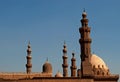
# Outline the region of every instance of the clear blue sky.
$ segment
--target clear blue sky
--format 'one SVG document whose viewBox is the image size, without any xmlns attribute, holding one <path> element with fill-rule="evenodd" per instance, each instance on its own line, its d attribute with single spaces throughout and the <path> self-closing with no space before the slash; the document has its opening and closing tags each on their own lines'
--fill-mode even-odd
<svg viewBox="0 0 120 82">
<path fill-rule="evenodd" d="M 64 40 L 65 40 L 67 45 L 68 51 L 68 60 L 69 66 L 70 66 L 71 53 L 74 51 L 76 55 L 77 59 L 77 67 L 80 68 L 80 46 L 78 41 L 80 37 L 79 34 L 79 28 L 81 25 L 80 21 L 83 10 L 85 8 L 88 15 L 89 22 L 89 26 L 91 27 L 92 48 L 92 52 L 93 52 L 102 58 L 106 63 L 110 69 L 111 72 L 117 74 L 115 73 L 120 74 L 120 64 L 117 62 L 120 62 L 120 28 L 120 0 L 65 0 L 0 0 L 0 71 L 3 72 L 7 71 L 8 72 L 25 72 L 26 56 L 26 52 L 28 41 L 30 40 L 32 48 L 32 54 L 33 60 L 32 58 L 33 69 L 32 67 L 33 72 L 41 72 L 42 70 L 42 66 L 46 60 L 47 56 L 52 65 L 54 74 L 58 71 L 62 72 L 62 57 L 63 53 L 62 52 Z"/>
</svg>

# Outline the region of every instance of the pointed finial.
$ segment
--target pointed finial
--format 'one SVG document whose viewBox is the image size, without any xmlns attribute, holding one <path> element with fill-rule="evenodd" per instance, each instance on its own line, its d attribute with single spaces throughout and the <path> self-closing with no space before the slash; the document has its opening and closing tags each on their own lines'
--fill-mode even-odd
<svg viewBox="0 0 120 82">
<path fill-rule="evenodd" d="M 48 56 L 46 60 L 48 63 Z"/>
<path fill-rule="evenodd" d="M 30 43 L 30 39 L 28 43 L 29 45 Z"/>
<path fill-rule="evenodd" d="M 28 43 L 28 48 L 30 48 L 30 40 Z"/>
<path fill-rule="evenodd" d="M 64 39 L 64 44 L 65 46 L 66 42 Z"/>
<path fill-rule="evenodd" d="M 83 11 L 84 13 L 85 11 L 85 7 Z"/>
<path fill-rule="evenodd" d="M 63 53 L 67 53 L 67 47 L 65 41 L 64 42 L 63 49 Z"/>
<path fill-rule="evenodd" d="M 64 40 L 64 44 L 63 47 L 66 48 L 66 42 Z"/>
<path fill-rule="evenodd" d="M 48 63 L 48 58 L 47 56 L 45 63 Z"/>
<path fill-rule="evenodd" d="M 83 19 L 84 18 L 86 18 L 87 14 L 85 10 L 85 7 L 82 14 Z"/>
<path fill-rule="evenodd" d="M 29 53 L 29 55 L 30 55 L 32 51 L 30 43 L 30 40 L 28 43 L 27 49 L 27 53 Z"/>
<path fill-rule="evenodd" d="M 75 54 L 73 51 L 72 53 L 73 59 Z"/>
</svg>

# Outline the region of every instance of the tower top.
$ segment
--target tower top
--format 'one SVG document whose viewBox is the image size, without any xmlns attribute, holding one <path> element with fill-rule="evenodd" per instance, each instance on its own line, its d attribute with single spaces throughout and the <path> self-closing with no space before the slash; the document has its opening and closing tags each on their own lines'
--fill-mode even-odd
<svg viewBox="0 0 120 82">
<path fill-rule="evenodd" d="M 87 14 L 84 8 L 82 15 L 83 19 L 87 17 Z"/>
<path fill-rule="evenodd" d="M 82 27 L 88 27 L 88 23 L 87 14 L 85 11 L 85 9 L 82 14 L 82 20 L 81 18 Z"/>
<path fill-rule="evenodd" d="M 66 48 L 66 42 L 64 40 L 64 44 L 63 47 Z"/>
<path fill-rule="evenodd" d="M 76 53 L 72 52 L 72 56 L 74 59 L 75 54 Z"/>
<path fill-rule="evenodd" d="M 30 48 L 31 47 L 30 42 L 29 40 L 28 44 L 28 48 Z"/>
<path fill-rule="evenodd" d="M 31 49 L 30 40 L 28 43 L 28 47 L 27 51 L 28 53 L 33 51 Z"/>
<path fill-rule="evenodd" d="M 65 41 L 64 42 L 63 49 L 63 53 L 67 53 L 67 47 Z"/>
</svg>

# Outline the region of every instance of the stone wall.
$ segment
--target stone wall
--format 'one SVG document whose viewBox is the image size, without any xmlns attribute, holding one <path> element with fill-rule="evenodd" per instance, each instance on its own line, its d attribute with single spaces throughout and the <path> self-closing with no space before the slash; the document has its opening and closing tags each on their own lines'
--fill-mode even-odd
<svg viewBox="0 0 120 82">
<path fill-rule="evenodd" d="M 57 77 L 40 77 L 38 78 L 28 79 L 14 80 L 2 80 L 1 78 L 0 82 L 117 82 L 117 79 L 111 79 L 105 78 L 107 79 L 103 78 L 105 79 L 101 78 L 103 79 L 94 79 L 90 78 L 92 79 L 88 78 L 89 79 L 86 78 L 82 79 L 77 77 L 73 78 L 74 77 L 64 77 L 66 78 L 60 77 L 55 78 Z"/>
<path fill-rule="evenodd" d="M 13 80 L 15 81 L 11 80 L 7 81 L 8 80 L 0 81 L 1 82 L 94 82 L 94 80 L 92 79 L 87 79 L 73 78 L 70 77 L 66 78 L 54 78 L 56 77 L 50 78 L 43 78 L 45 77 L 37 79 L 33 79 L 29 80 L 31 79 L 27 80 L 28 79 L 24 80 Z"/>
<path fill-rule="evenodd" d="M 0 73 L 0 78 L 3 79 L 8 80 L 12 80 L 25 79 L 31 79 L 35 77 L 52 77 L 52 74 L 50 73 L 33 73 L 29 74 L 25 73 Z"/>
</svg>

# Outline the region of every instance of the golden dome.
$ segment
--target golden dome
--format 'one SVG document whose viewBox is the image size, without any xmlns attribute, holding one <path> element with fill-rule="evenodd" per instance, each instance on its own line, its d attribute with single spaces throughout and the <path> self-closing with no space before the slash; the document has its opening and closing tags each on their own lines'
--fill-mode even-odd
<svg viewBox="0 0 120 82">
<path fill-rule="evenodd" d="M 52 73 L 52 65 L 47 61 L 46 61 L 43 66 L 43 73 Z"/>
<path fill-rule="evenodd" d="M 106 75 L 110 75 L 109 69 L 103 60 L 98 56 L 94 54 L 91 56 L 91 60 L 90 61 L 92 65 L 92 68 L 94 75 L 101 75 L 105 76 Z"/>
<path fill-rule="evenodd" d="M 57 77 L 63 77 L 63 75 L 58 71 L 56 75 L 54 76 Z"/>
<path fill-rule="evenodd" d="M 104 61 L 98 56 L 94 54 L 91 56 L 91 61 L 90 61 L 92 65 L 92 67 L 99 68 L 105 68 L 103 69 L 108 70 L 108 68 Z"/>
</svg>

